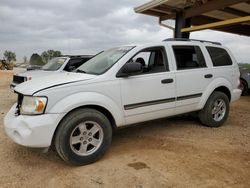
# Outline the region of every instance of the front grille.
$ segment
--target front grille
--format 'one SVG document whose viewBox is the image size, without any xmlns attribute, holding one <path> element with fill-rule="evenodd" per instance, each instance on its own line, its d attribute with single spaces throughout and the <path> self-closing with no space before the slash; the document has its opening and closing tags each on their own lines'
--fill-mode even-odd
<svg viewBox="0 0 250 188">
<path fill-rule="evenodd" d="M 13 82 L 16 83 L 20 84 L 21 83 L 25 81 L 25 77 L 14 75 L 13 78 Z"/>
<path fill-rule="evenodd" d="M 16 108 L 15 115 L 20 115 L 20 110 L 23 99 L 23 95 L 22 94 L 18 94 L 17 104 Z"/>
</svg>

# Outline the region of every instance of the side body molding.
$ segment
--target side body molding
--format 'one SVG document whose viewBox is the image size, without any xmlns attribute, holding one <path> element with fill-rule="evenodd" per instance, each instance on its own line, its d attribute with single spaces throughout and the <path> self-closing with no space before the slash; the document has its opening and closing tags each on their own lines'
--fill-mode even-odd
<svg viewBox="0 0 250 188">
<path fill-rule="evenodd" d="M 119 106 L 120 104 L 115 103 L 112 99 L 102 94 L 94 92 L 79 92 L 81 93 L 76 93 L 68 96 L 54 104 L 52 108 L 48 109 L 47 113 L 67 113 L 76 108 L 83 106 L 92 105 L 96 105 L 104 108 L 110 112 L 115 120 L 116 124 L 116 126 L 120 126 L 124 124 L 124 119 L 123 112 L 120 110 L 123 109 Z"/>
</svg>

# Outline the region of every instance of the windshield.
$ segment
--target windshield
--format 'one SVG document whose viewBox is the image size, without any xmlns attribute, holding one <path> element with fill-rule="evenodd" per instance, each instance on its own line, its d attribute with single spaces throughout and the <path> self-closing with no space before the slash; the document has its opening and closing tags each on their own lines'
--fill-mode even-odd
<svg viewBox="0 0 250 188">
<path fill-rule="evenodd" d="M 99 75 L 104 73 L 108 70 L 121 58 L 130 50 L 134 47 L 132 46 L 127 46 L 123 47 L 113 48 L 105 51 L 97 55 L 79 67 L 76 71 L 76 72 L 80 72 L 84 73 L 91 74 Z"/>
<path fill-rule="evenodd" d="M 48 63 L 44 65 L 41 69 L 44 70 L 54 71 L 59 69 L 64 63 L 66 60 L 66 58 L 61 58 L 61 57 L 59 58 L 54 58 L 48 61 Z"/>
</svg>

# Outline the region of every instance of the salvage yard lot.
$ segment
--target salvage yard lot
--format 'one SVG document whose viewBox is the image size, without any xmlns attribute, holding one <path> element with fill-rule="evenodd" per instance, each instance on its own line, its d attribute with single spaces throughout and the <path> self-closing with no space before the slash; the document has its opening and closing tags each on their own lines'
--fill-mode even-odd
<svg viewBox="0 0 250 188">
<path fill-rule="evenodd" d="M 116 131 L 111 147 L 101 160 L 93 164 L 80 167 L 76 167 L 68 165 L 59 158 L 53 150 L 45 154 L 38 150 L 23 147 L 15 144 L 5 135 L 3 125 L 3 119 L 5 115 L 16 100 L 16 95 L 9 90 L 9 85 L 12 78 L 13 71 L 0 71 L 0 187 L 154 187 L 158 188 L 163 187 L 242 187 L 250 188 L 250 96 L 243 97 L 238 101 L 232 104 L 229 117 L 225 125 L 219 128 L 209 128 L 201 126 L 198 120 L 188 115 L 144 123 L 136 127 L 123 129 Z"/>
</svg>

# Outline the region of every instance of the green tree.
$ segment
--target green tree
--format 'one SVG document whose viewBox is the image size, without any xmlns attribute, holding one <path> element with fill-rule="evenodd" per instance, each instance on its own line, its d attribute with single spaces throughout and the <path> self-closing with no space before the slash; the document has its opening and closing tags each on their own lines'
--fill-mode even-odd
<svg viewBox="0 0 250 188">
<path fill-rule="evenodd" d="M 5 58 L 7 63 L 11 63 L 12 61 L 16 61 L 16 56 L 15 52 L 9 51 L 6 50 L 4 53 L 4 58 Z"/>
<path fill-rule="evenodd" d="M 47 50 L 47 51 L 42 52 L 41 56 L 44 62 L 46 63 L 51 59 L 55 57 L 59 57 L 63 55 L 62 54 L 60 51 L 51 50 Z"/>
<path fill-rule="evenodd" d="M 239 63 L 239 67 L 250 69 L 250 64 L 246 63 Z"/>
<path fill-rule="evenodd" d="M 41 66 L 45 64 L 42 59 L 40 55 L 36 53 L 33 53 L 30 59 L 29 64 L 34 65 L 40 65 Z"/>
</svg>

